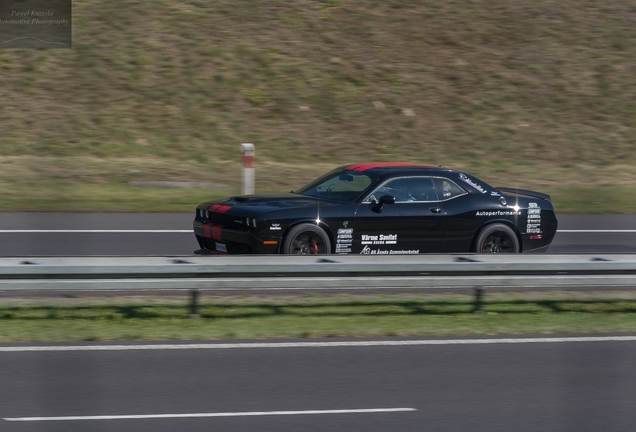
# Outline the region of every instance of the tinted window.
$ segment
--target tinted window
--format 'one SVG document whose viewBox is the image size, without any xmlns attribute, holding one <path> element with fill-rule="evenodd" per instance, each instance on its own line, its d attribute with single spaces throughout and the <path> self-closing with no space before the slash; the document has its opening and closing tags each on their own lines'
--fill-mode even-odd
<svg viewBox="0 0 636 432">
<path fill-rule="evenodd" d="M 413 177 L 406 177 L 391 180 L 384 184 L 373 193 L 368 199 L 368 201 L 378 200 L 381 196 L 386 195 L 394 196 L 397 202 L 409 202 L 438 201 L 438 196 L 431 178 Z"/>
<path fill-rule="evenodd" d="M 330 172 L 296 191 L 296 193 L 305 195 L 351 202 L 360 196 L 362 192 L 366 190 L 376 178 L 361 172 L 338 169 Z"/>
<path fill-rule="evenodd" d="M 435 178 L 434 181 L 440 196 L 442 200 L 450 199 L 467 193 L 465 190 L 452 181 L 448 179 L 444 178 Z"/>
</svg>

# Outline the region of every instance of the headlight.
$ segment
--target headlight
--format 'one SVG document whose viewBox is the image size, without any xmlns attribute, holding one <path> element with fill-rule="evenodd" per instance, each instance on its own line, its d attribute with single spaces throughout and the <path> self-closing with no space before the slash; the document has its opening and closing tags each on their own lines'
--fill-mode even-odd
<svg viewBox="0 0 636 432">
<path fill-rule="evenodd" d="M 207 209 L 205 212 L 205 217 L 208 218 L 209 218 L 209 212 Z"/>
<path fill-rule="evenodd" d="M 203 209 L 199 209 L 199 215 L 202 219 L 203 217 Z"/>
</svg>

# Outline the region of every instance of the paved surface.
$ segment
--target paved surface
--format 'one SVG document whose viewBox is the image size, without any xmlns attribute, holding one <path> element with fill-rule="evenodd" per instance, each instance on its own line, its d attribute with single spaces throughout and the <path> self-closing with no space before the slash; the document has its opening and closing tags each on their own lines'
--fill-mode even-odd
<svg viewBox="0 0 636 432">
<path fill-rule="evenodd" d="M 7 432 L 40 431 L 211 431 L 351 431 L 380 432 L 437 431 L 509 432 L 538 431 L 606 432 L 634 430 L 636 414 L 636 341 L 594 342 L 402 346 L 156 350 L 69 352 L 0 352 L 0 430 Z M 77 416 L 120 416 L 239 413 L 261 413 L 251 416 L 177 418 L 111 418 L 71 420 L 9 421 L 5 418 Z M 319 410 L 383 409 L 409 408 L 417 411 L 290 415 L 261 415 L 269 412 Z"/>
<path fill-rule="evenodd" d="M 0 213 L 0 230 L 51 230 L 154 230 L 187 231 L 173 233 L 159 232 L 155 233 L 149 232 L 144 233 L 136 232 L 125 233 L 109 232 L 96 233 L 42 232 L 0 232 L 0 256 L 75 256 L 96 255 L 141 256 L 150 255 L 159 256 L 192 255 L 194 250 L 199 248 L 192 232 L 192 222 L 194 214 L 183 213 L 169 214 L 163 213 L 137 214 L 39 213 Z"/>
<path fill-rule="evenodd" d="M 0 420 L 1 432 L 46 431 L 231 431 L 449 431 L 546 431 L 607 432 L 632 430 L 636 420 L 636 342 L 542 343 L 524 344 L 348 347 L 155 351 L 0 352 L 0 419 L 29 417 L 106 416 L 100 419 L 25 421 Z M 190 255 L 197 246 L 190 229 L 192 214 L 44 214 L 0 214 L 0 256 L 75 255 Z M 592 232 L 588 230 L 636 230 L 636 215 L 561 215 L 560 230 L 584 230 L 589 232 L 559 232 L 550 252 L 636 252 L 636 232 Z M 165 230 L 178 232 L 80 233 L 58 232 L 5 232 L 12 230 Z M 170 418 L 118 418 L 113 416 L 155 415 L 208 414 L 216 417 Z M 408 408 L 416 411 L 328 413 L 333 410 L 358 410 Z M 319 413 L 262 415 L 274 412 L 305 412 L 310 409 Z"/>
<path fill-rule="evenodd" d="M 63 256 L 108 255 L 137 256 L 149 255 L 162 256 L 191 255 L 198 247 L 191 230 L 193 214 L 183 213 L 171 214 L 98 214 L 31 213 L 0 213 L 0 256 Z M 636 215 L 559 215 L 560 229 L 550 249 L 549 253 L 636 253 Z M 104 232 L 42 232 L 58 230 L 76 231 L 100 230 Z M 142 230 L 147 232 L 116 232 L 116 230 Z M 623 232 L 589 232 L 595 230 L 610 230 Z M 582 230 L 588 232 L 563 232 L 569 230 Z M 39 232 L 16 232 L 16 230 L 33 231 Z"/>
<path fill-rule="evenodd" d="M 549 253 L 578 253 L 585 252 L 608 253 L 636 253 L 636 215 L 559 215 L 559 231 L 549 250 Z M 588 232 L 590 231 L 615 231 L 613 232 Z M 587 232 L 563 232 L 565 231 L 589 231 Z"/>
</svg>

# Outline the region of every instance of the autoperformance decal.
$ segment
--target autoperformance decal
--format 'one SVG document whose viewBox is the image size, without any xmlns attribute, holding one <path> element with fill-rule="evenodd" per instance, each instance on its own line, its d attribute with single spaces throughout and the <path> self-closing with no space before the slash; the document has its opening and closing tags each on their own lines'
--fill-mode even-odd
<svg viewBox="0 0 636 432">
<path fill-rule="evenodd" d="M 500 210 L 498 211 L 478 211 L 476 212 L 476 216 L 511 216 L 520 215 L 521 213 L 522 212 L 517 212 L 513 210 L 505 211 Z"/>
<path fill-rule="evenodd" d="M 371 249 L 367 244 L 362 250 L 359 254 L 364 254 L 366 255 L 371 254 L 376 255 L 393 254 L 397 255 L 410 254 L 419 254 L 419 250 L 379 250 Z"/>
<path fill-rule="evenodd" d="M 363 234 L 361 244 L 372 244 L 376 245 L 393 244 L 397 244 L 397 234 L 392 234 L 368 235 Z"/>
<path fill-rule="evenodd" d="M 353 241 L 353 228 L 342 228 L 337 230 L 336 247 L 336 253 L 341 254 L 345 254 L 350 253 Z"/>
<path fill-rule="evenodd" d="M 527 212 L 528 213 L 527 218 L 527 226 L 526 232 L 529 234 L 539 234 L 542 232 L 540 228 L 541 220 L 541 210 L 537 203 L 529 203 L 529 208 Z"/>
<path fill-rule="evenodd" d="M 469 177 L 462 173 L 459 173 L 459 179 L 470 185 L 477 190 L 484 194 L 488 192 L 483 187 L 472 180 Z"/>
</svg>

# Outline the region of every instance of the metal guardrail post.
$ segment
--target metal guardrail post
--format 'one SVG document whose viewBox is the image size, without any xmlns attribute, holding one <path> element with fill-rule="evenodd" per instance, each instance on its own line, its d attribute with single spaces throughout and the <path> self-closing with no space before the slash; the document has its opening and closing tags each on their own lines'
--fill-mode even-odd
<svg viewBox="0 0 636 432">
<path fill-rule="evenodd" d="M 198 311 L 198 303 L 199 291 L 195 289 L 191 291 L 190 313 L 190 318 L 198 318 L 201 316 L 200 315 Z"/>
<path fill-rule="evenodd" d="M 481 314 L 484 312 L 483 309 L 483 299 L 484 289 L 481 287 L 475 287 L 474 290 L 474 308 L 473 312 L 476 314 Z"/>
</svg>

